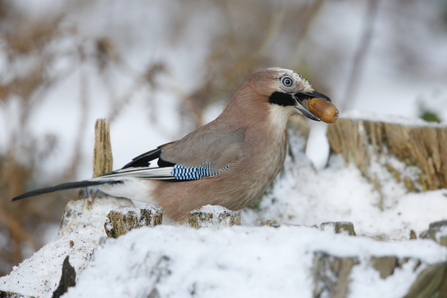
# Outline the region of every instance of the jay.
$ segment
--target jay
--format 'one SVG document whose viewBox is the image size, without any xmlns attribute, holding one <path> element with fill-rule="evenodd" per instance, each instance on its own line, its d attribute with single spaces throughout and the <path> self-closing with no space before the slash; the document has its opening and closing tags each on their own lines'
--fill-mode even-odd
<svg viewBox="0 0 447 298">
<path fill-rule="evenodd" d="M 171 222 L 185 222 L 190 212 L 205 205 L 220 205 L 232 210 L 238 210 L 248 205 L 260 196 L 279 173 L 285 160 L 287 143 L 286 136 L 286 125 L 290 115 L 299 114 L 316 121 L 321 120 L 306 108 L 306 100 L 317 97 L 330 102 L 328 97 L 315 91 L 306 79 L 294 71 L 281 68 L 269 68 L 253 74 L 242 86 L 232 98 L 223 112 L 213 121 L 195 130 L 179 140 L 162 145 L 135 158 L 121 169 L 88 180 L 66 183 L 52 187 L 31 191 L 15 197 L 13 201 L 37 195 L 65 189 L 90 187 L 94 186 L 109 196 L 122 197 L 162 207 L 165 219 Z M 151 162 L 157 162 L 157 167 L 149 167 Z"/>
</svg>

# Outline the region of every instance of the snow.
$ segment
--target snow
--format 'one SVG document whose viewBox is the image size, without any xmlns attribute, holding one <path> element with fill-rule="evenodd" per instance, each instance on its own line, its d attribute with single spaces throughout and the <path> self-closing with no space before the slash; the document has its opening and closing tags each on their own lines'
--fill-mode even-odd
<svg viewBox="0 0 447 298">
<path fill-rule="evenodd" d="M 387 123 L 404 125 L 414 127 L 436 127 L 443 128 L 447 127 L 447 123 L 439 123 L 427 122 L 421 119 L 417 118 L 399 115 L 393 114 L 382 113 L 374 112 L 368 112 L 356 110 L 351 110 L 343 114 L 343 119 L 361 120 L 368 121 L 382 122 Z"/>
<path fill-rule="evenodd" d="M 237 226 L 218 229 L 196 229 L 180 226 L 159 225 L 153 228 L 146 227 L 134 230 L 116 239 L 110 238 L 104 239 L 103 222 L 105 218 L 104 211 L 128 204 L 108 198 L 102 198 L 93 200 L 89 212 L 83 200 L 72 203 L 73 211 L 79 211 L 75 220 L 66 226 L 71 229 L 43 248 L 31 258 L 25 261 L 9 275 L 0 279 L 0 289 L 41 297 L 50 297 L 59 282 L 62 261 L 66 255 L 70 255 L 70 262 L 77 272 L 78 279 L 75 287 L 70 288 L 63 297 L 146 297 L 155 289 L 160 297 L 226 297 L 262 297 L 275 295 L 281 297 L 312 297 L 313 284 L 312 273 L 314 252 L 324 252 L 337 257 L 357 257 L 361 262 L 354 266 L 351 276 L 352 282 L 350 297 L 377 297 L 378 292 L 387 297 L 400 297 L 404 295 L 413 281 L 426 265 L 447 261 L 447 249 L 430 240 L 417 240 L 393 242 L 376 241 L 368 238 L 343 235 L 310 227 L 282 226 L 278 228 Z M 381 257 L 391 255 L 401 258 L 410 258 L 409 262 L 396 269 L 393 275 L 381 280 L 378 272 L 371 267 L 371 256 Z M 421 260 L 423 265 L 414 270 L 416 260 Z"/>
<path fill-rule="evenodd" d="M 78 277 L 77 285 L 69 290 L 63 297 L 147 297 L 155 287 L 161 297 L 188 297 L 194 293 L 198 297 L 253 297 L 263 297 L 273 295 L 281 297 L 312 297 L 312 268 L 313 252 L 320 251 L 339 257 L 357 256 L 361 262 L 354 267 L 352 275 L 354 286 L 350 297 L 376 297 L 377 293 L 384 293 L 386 297 L 400 297 L 404 295 L 415 278 L 425 266 L 420 267 L 414 272 L 414 261 L 410 262 L 397 269 L 393 275 L 386 279 L 381 279 L 378 272 L 370 267 L 370 257 L 395 255 L 400 258 L 422 259 L 425 265 L 447 260 L 447 249 L 429 240 L 417 240 L 389 243 L 376 241 L 366 238 L 348 236 L 306 227 L 241 227 L 223 228 L 219 230 L 201 229 L 162 225 L 154 228 L 143 228 L 134 230 L 119 238 L 104 240 L 95 251 L 92 259 Z M 53 259 L 44 259 L 46 270 L 50 271 L 56 262 L 59 266 L 67 249 L 50 243 Z M 9 280 L 33 283 L 38 283 L 38 280 L 13 276 Z M 53 277 L 43 290 L 54 289 Z M 9 290 L 22 289 L 21 293 L 30 294 L 18 286 L 11 286 Z M 78 260 L 70 258 L 72 263 L 79 272 Z M 73 241 L 77 242 L 86 235 L 72 236 Z M 41 292 L 42 297 L 52 296 Z"/>
<path fill-rule="evenodd" d="M 0 289 L 4 291 L 10 291 L 26 295 L 33 296 L 50 297 L 59 284 L 61 273 L 61 266 L 66 256 L 70 255 L 70 263 L 78 273 L 83 268 L 86 261 L 90 258 L 93 251 L 98 245 L 101 237 L 105 236 L 104 224 L 108 213 L 111 209 L 134 205 L 128 200 L 107 197 L 105 198 L 97 198 L 92 202 L 83 200 L 71 201 L 67 206 L 68 213 L 65 214 L 63 225 L 57 238 L 46 245 L 31 257 L 25 260 L 18 266 L 14 267 L 13 271 L 8 275 L 0 278 Z"/>
<path fill-rule="evenodd" d="M 339 256 L 348 256 L 359 255 L 362 261 L 353 275 L 361 278 L 368 277 L 363 289 L 354 289 L 360 293 L 367 293 L 381 284 L 385 284 L 388 297 L 398 297 L 403 295 L 418 272 L 414 272 L 410 263 L 396 272 L 390 280 L 383 281 L 378 278 L 378 272 L 368 270 L 367 259 L 371 256 L 385 256 L 399 251 L 398 257 L 408 257 L 427 260 L 427 264 L 446 260 L 447 249 L 439 247 L 430 241 L 422 240 L 382 244 L 369 239 L 352 237 L 324 232 L 314 228 L 296 227 L 281 227 L 277 229 L 269 227 L 240 227 L 226 228 L 216 231 L 205 229 L 195 230 L 190 228 L 166 226 L 158 226 L 152 229 L 146 228 L 133 231 L 115 240 L 110 239 L 96 250 L 94 257 L 80 277 L 76 287 L 70 289 L 64 297 L 147 297 L 155 287 L 161 297 L 189 297 L 189 295 L 200 297 L 267 297 L 273 295 L 280 297 L 312 297 L 312 285 L 311 274 L 313 251 L 322 251 Z M 374 297 L 369 294 L 360 297 Z"/>
<path fill-rule="evenodd" d="M 403 174 L 411 178 L 417 177 L 415 173 L 416 169 L 407 166 L 392 156 L 388 156 L 386 161 L 370 160 L 371 166 L 381 186 L 382 202 L 381 196 L 372 183 L 368 182 L 359 169 L 350 163 L 346 165 L 341 155 L 332 155 L 326 168 L 316 170 L 302 151 L 305 145 L 305 140 L 298 137 L 291 137 L 290 145 L 294 158 L 287 156 L 285 164 L 285 171 L 279 175 L 272 187 L 262 199 L 259 210 L 246 209 L 242 211 L 242 222 L 246 225 L 254 225 L 268 219 L 273 219 L 281 223 L 312 226 L 331 221 L 348 221 L 353 223 L 357 234 L 365 236 L 383 239 L 408 239 L 411 229 L 418 234 L 425 230 L 431 222 L 446 219 L 447 201 L 447 189 L 417 193 L 408 193 L 403 184 L 398 182 L 385 167 L 384 163 L 390 163 Z"/>
<path fill-rule="evenodd" d="M 314 251 L 323 251 L 336 256 L 357 256 L 362 261 L 352 269 L 350 297 L 402 297 L 423 267 L 413 272 L 414 262 L 410 261 L 386 279 L 381 279 L 377 271 L 370 266 L 369 256 L 395 256 L 419 259 L 428 264 L 446 261 L 447 250 L 430 240 L 408 240 L 411 229 L 419 234 L 428 228 L 429 223 L 447 218 L 447 189 L 410 194 L 384 167 L 385 160 L 375 161 L 371 167 L 381 184 L 384 200 L 353 164 L 345 164 L 341 156 L 330 154 L 325 136 L 325 124 L 313 123 L 309 143 L 297 137 L 290 140 L 293 156 L 287 156 L 285 168 L 263 198 L 258 209 L 241 210 L 242 226 L 217 230 L 167 226 L 135 230 L 117 239 L 108 239 L 103 244 L 105 216 L 109 210 L 132 205 L 127 202 L 110 198 L 95 199 L 91 205 L 78 201 L 69 204 L 76 211 L 56 238 L 18 266 L 8 275 L 0 278 L 0 289 L 41 297 L 50 297 L 59 282 L 62 262 L 67 254 L 78 275 L 78 283 L 63 297 L 147 297 L 155 286 L 161 297 L 263 297 L 267 296 L 292 297 L 312 297 L 312 260 Z M 106 80 L 98 75 L 92 61 L 85 62 L 52 88 L 39 106 L 35 108 L 30 124 L 31 134 L 37 136 L 57 135 L 59 141 L 55 153 L 43 162 L 41 177 L 53 177 L 65 171 L 77 142 L 78 124 L 82 119 L 87 128 L 80 141 L 83 157 L 78 175 L 79 180 L 90 176 L 94 119 L 110 116 L 111 102 L 132 92 L 132 96 L 111 125 L 111 139 L 116 167 L 121 167 L 133 157 L 179 137 L 185 132 L 176 110 L 183 96 L 199 85 L 204 73 L 203 67 L 208 47 L 213 41 L 211 31 L 222 25 L 219 14 L 211 10 L 187 10 L 192 22 L 183 25 L 177 36 L 164 36 L 176 15 L 164 18 L 166 11 L 174 10 L 181 14 L 185 7 L 157 1 L 148 9 L 142 9 L 142 1 L 120 2 L 99 1 L 87 9 L 67 14 L 66 28 L 74 24 L 84 42 L 81 48 L 88 54 L 93 52 L 94 38 L 104 35 L 112 39 L 125 65 L 112 70 Z M 355 103 L 340 114 L 343 118 L 385 122 L 414 126 L 446 127 L 446 122 L 431 125 L 416 118 L 419 103 L 438 112 L 443 119 L 447 119 L 445 76 L 445 39 L 423 34 L 426 39 L 414 45 L 419 47 L 429 45 L 428 68 L 431 78 L 411 78 L 409 74 L 394 73 L 389 65 L 390 51 L 387 39 L 393 39 L 388 22 L 395 22 L 381 8 L 377 32 Z M 330 61 L 337 69 L 327 83 L 330 95 L 336 105 L 344 101 L 340 94 L 350 65 L 345 56 L 353 54 L 354 46 L 340 48 L 336 45 L 354 45 L 361 27 L 362 7 L 343 2 L 329 2 L 311 31 L 328 32 L 322 40 L 320 33 L 311 35 L 323 41 L 313 45 L 326 48 L 323 55 L 336 57 L 340 62 Z M 19 126 L 19 100 L 5 101 L 0 112 L 0 151 L 8 143 Z M 148 87 L 134 90 L 138 74 L 154 61 L 165 62 L 170 72 L 159 77 L 162 88 L 154 91 Z M 66 70 L 80 61 L 73 61 L 69 49 L 78 43 L 70 36 L 57 41 L 49 50 L 68 52 L 54 61 L 50 73 Z M 65 8 L 51 0 L 46 0 L 44 5 L 33 1 L 20 0 L 18 9 L 28 9 L 31 16 Z M 353 222 L 357 237 L 352 237 L 310 227 L 337 221 Z M 417 176 L 417 171 L 390 157 L 387 162 L 410 178 Z M 223 110 L 219 101 L 204 112 L 205 123 L 212 120 Z M 82 80 L 86 82 L 85 92 L 87 112 L 84 119 L 81 112 Z M 278 229 L 258 226 L 263 220 L 275 220 L 282 226 Z M 323 57 L 308 57 L 309 68 L 313 67 L 312 61 Z M 21 61 L 25 66 L 36 61 Z M 444 228 L 437 237 L 447 234 Z M 0 233 L 0 244 L 5 241 Z"/>
</svg>

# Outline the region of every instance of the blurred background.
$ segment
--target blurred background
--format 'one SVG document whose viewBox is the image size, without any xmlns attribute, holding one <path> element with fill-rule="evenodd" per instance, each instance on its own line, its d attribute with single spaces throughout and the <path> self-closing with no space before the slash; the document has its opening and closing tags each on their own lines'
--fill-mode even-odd
<svg viewBox="0 0 447 298">
<path fill-rule="evenodd" d="M 353 110 L 369 113 L 423 118 L 428 121 L 446 122 L 447 118 L 447 0 L 291 0 L 287 1 L 259 0 L 40 0 L 0 0 L 0 276 L 9 273 L 13 267 L 56 236 L 60 218 L 67 200 L 76 197 L 76 191 L 67 191 L 12 203 L 11 198 L 25 191 L 64 182 L 91 177 L 95 119 L 106 118 L 111 122 L 111 135 L 115 169 L 121 167 L 134 157 L 159 145 L 176 139 L 216 117 L 234 93 L 250 74 L 262 68 L 277 66 L 293 69 L 305 76 L 317 90 L 330 96 L 343 114 Z M 313 127 L 306 153 L 318 169 L 325 166 L 328 149 L 324 135 L 327 124 L 309 123 Z"/>
</svg>

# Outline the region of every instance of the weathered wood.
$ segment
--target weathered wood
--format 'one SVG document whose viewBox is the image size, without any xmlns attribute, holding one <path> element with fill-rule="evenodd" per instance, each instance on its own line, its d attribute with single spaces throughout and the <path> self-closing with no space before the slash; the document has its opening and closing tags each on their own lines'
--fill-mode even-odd
<svg viewBox="0 0 447 298">
<path fill-rule="evenodd" d="M 159 298 L 161 297 L 157 289 L 158 288 L 154 288 L 148 296 L 147 298 Z"/>
<path fill-rule="evenodd" d="M 318 298 L 326 297 L 329 298 L 339 298 L 346 297 L 349 290 L 350 279 L 349 277 L 353 266 L 360 264 L 359 258 L 354 256 L 342 258 L 330 255 L 324 252 L 314 252 L 313 271 L 313 278 L 314 282 L 313 297 Z M 404 298 L 447 297 L 447 262 L 435 264 L 423 265 L 420 260 L 412 259 L 416 262 L 412 270 L 417 271 L 421 266 L 425 266 L 411 286 Z M 400 259 L 395 256 L 376 257 L 372 255 L 371 260 L 371 265 L 380 273 L 380 277 L 384 279 L 393 274 L 396 268 L 400 268 L 411 259 L 407 258 Z"/>
<path fill-rule="evenodd" d="M 412 298 L 443 297 L 447 297 L 447 262 L 443 262 L 443 263 L 428 265 L 419 275 L 416 280 L 410 288 L 408 292 L 403 298 Z"/>
<path fill-rule="evenodd" d="M 0 290 L 0 298 L 36 298 L 33 296 L 28 296 L 19 294 L 12 292 L 4 291 Z"/>
<path fill-rule="evenodd" d="M 118 210 L 111 210 L 107 216 L 107 219 L 104 225 L 107 236 L 115 238 L 125 234 L 131 230 L 145 226 L 153 227 L 157 225 L 162 224 L 162 209 L 159 207 L 154 205 L 150 205 L 143 208 L 125 208 Z"/>
<path fill-rule="evenodd" d="M 371 257 L 372 265 L 378 272 L 379 270 L 380 276 L 383 280 L 384 279 L 394 273 L 394 269 L 398 266 L 398 258 L 395 256 L 387 256 L 383 257 Z"/>
<path fill-rule="evenodd" d="M 0 290 L 0 298 L 35 298 L 34 296 L 30 296 L 22 295 L 17 293 L 6 291 L 4 291 Z"/>
<path fill-rule="evenodd" d="M 197 229 L 200 228 L 205 228 L 218 229 L 223 227 L 227 227 L 235 225 L 241 225 L 241 220 L 239 214 L 236 212 L 220 206 L 215 206 L 207 205 L 198 210 L 195 210 L 190 213 L 187 221 L 189 226 Z"/>
<path fill-rule="evenodd" d="M 407 176 L 396 178 L 403 181 L 408 191 L 427 190 L 435 190 L 447 187 L 447 127 L 431 125 L 421 126 L 408 126 L 400 124 L 349 119 L 341 119 L 328 127 L 327 135 L 332 150 L 336 153 L 342 154 L 346 163 L 352 161 L 360 170 L 364 176 L 377 184 L 377 180 L 369 169 L 371 165 L 371 159 L 390 154 L 409 165 L 418 167 L 421 171 L 419 180 L 413 181 Z M 392 171 L 388 165 L 388 170 Z"/>
<path fill-rule="evenodd" d="M 69 255 L 67 255 L 63 262 L 61 278 L 57 289 L 53 292 L 52 298 L 58 298 L 62 296 L 67 291 L 69 287 L 75 286 L 76 282 L 76 271 L 71 265 L 69 261 Z"/>
<path fill-rule="evenodd" d="M 425 231 L 420 234 L 420 238 L 427 239 L 431 239 L 437 242 L 441 245 L 447 247 L 447 220 L 441 220 L 443 221 L 438 221 L 430 223 L 429 228 L 429 229 Z"/>
<path fill-rule="evenodd" d="M 95 143 L 94 147 L 93 168 L 93 177 L 100 176 L 113 170 L 113 159 L 110 140 L 110 127 L 108 121 L 104 119 L 97 119 L 95 125 Z"/>
<path fill-rule="evenodd" d="M 341 258 L 333 256 L 323 252 L 314 252 L 313 269 L 314 284 L 313 295 L 314 298 L 321 298 L 325 297 L 330 298 L 343 298 L 347 297 L 350 281 L 350 274 L 354 265 L 359 264 L 359 259 L 356 257 L 349 257 Z"/>
<path fill-rule="evenodd" d="M 323 230 L 330 230 L 335 232 L 336 233 L 344 233 L 348 235 L 352 235 L 355 236 L 354 225 L 350 222 L 325 222 L 320 225 L 320 229 Z"/>
<path fill-rule="evenodd" d="M 142 208 L 140 208 L 140 218 L 139 222 L 140 226 L 147 226 L 154 227 L 154 226 L 162 224 L 163 217 L 163 213 L 161 207 L 155 206 L 153 205 L 148 207 Z"/>
</svg>

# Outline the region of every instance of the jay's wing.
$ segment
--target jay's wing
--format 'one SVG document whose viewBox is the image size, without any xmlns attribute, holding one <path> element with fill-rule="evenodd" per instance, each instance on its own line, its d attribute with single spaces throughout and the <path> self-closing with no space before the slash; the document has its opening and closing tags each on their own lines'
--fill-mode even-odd
<svg viewBox="0 0 447 298">
<path fill-rule="evenodd" d="M 125 165 L 122 169 L 140 167 L 149 167 L 152 161 L 159 159 L 157 164 L 161 167 L 169 166 L 174 165 L 171 163 L 165 162 L 159 158 L 162 150 L 165 146 L 168 146 L 175 143 L 176 142 L 171 142 L 166 144 L 165 144 L 158 147 L 157 148 L 142 154 L 132 159 L 132 161 Z"/>
<path fill-rule="evenodd" d="M 65 183 L 51 187 L 30 191 L 14 198 L 13 201 L 41 194 L 49 193 L 60 190 L 95 186 L 106 185 L 119 185 L 129 181 L 134 181 L 134 178 L 139 178 L 154 179 L 168 181 L 180 181 L 195 180 L 217 175 L 226 170 L 231 169 L 232 163 L 236 162 L 242 151 L 242 142 L 244 135 L 244 129 L 232 130 L 224 125 L 216 124 L 210 127 L 205 126 L 178 141 L 166 144 L 135 158 L 121 169 L 90 179 L 82 181 Z M 149 167 L 151 161 L 158 159 L 158 167 Z"/>
<path fill-rule="evenodd" d="M 189 134 L 179 141 L 168 143 L 134 158 L 130 163 L 126 164 L 123 168 L 101 176 L 105 178 L 112 178 L 129 177 L 176 181 L 195 180 L 217 175 L 231 167 L 231 163 L 235 161 L 242 152 L 242 142 L 244 135 L 244 129 L 239 129 L 235 130 L 223 124 L 214 123 L 213 125 L 207 125 Z M 150 162 L 157 160 L 158 167 L 153 167 L 149 168 Z"/>
</svg>

